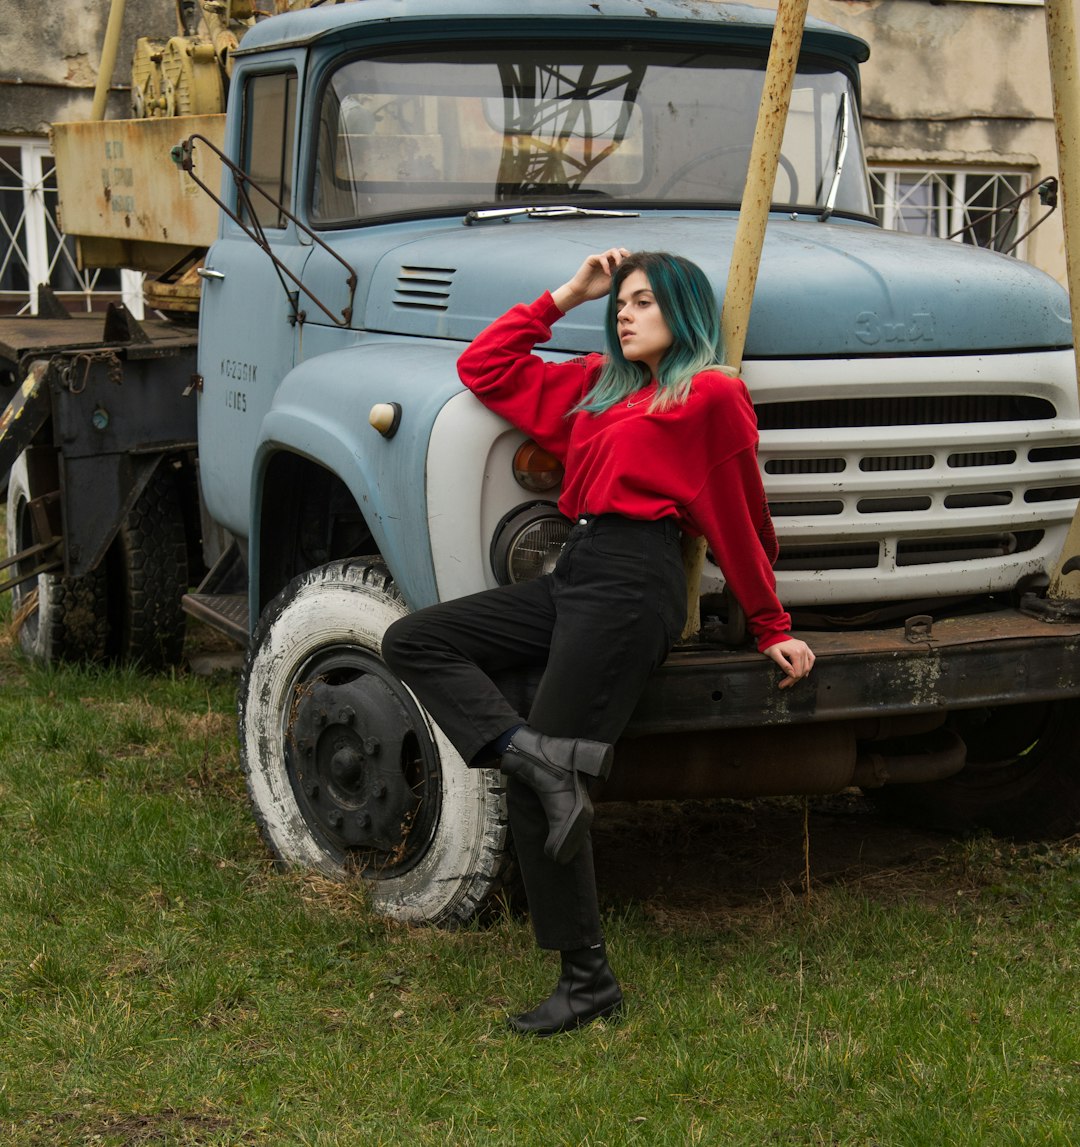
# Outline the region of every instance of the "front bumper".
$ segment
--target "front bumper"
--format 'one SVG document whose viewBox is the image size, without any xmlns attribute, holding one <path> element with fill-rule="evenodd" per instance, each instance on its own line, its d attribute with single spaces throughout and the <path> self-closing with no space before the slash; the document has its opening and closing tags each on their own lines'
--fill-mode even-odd
<svg viewBox="0 0 1080 1147">
<path fill-rule="evenodd" d="M 916 627 L 861 631 L 799 633 L 814 649 L 817 659 L 810 677 L 790 688 L 778 689 L 781 674 L 772 661 L 755 652 L 703 645 L 677 648 L 651 680 L 627 730 L 628 737 L 789 725 L 915 714 L 1057 699 L 1080 695 L 1080 623 L 1048 623 L 1011 609 L 935 621 L 926 636 Z"/>
</svg>

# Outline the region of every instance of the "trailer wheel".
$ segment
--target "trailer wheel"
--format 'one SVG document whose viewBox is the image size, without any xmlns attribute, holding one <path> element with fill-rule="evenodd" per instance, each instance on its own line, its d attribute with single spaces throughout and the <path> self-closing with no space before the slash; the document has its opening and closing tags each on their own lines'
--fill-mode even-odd
<svg viewBox="0 0 1080 1147">
<path fill-rule="evenodd" d="M 109 603 L 109 657 L 123 663 L 137 663 L 149 670 L 178 664 L 182 656 L 186 626 L 181 600 L 188 587 L 187 538 L 178 476 L 165 459 L 157 467 L 132 509 L 128 512 L 106 557 Z"/>
<path fill-rule="evenodd" d="M 100 661 L 105 658 L 108 625 L 105 571 L 99 568 L 80 578 L 53 574 L 40 574 L 33 580 L 14 587 L 12 591 L 12 612 L 21 649 L 35 663 L 50 665 L 61 661 L 84 662 Z M 6 527 L 7 550 L 10 555 L 35 543 L 28 506 L 30 497 L 26 454 L 21 454 L 12 467 L 8 481 Z"/>
<path fill-rule="evenodd" d="M 384 566 L 375 560 L 333 562 L 295 578 L 268 607 L 255 631 L 239 689 L 240 753 L 256 818 L 270 850 L 282 865 L 313 869 L 334 879 L 363 878 L 376 911 L 396 919 L 450 926 L 470 921 L 500 888 L 509 871 L 505 801 L 496 771 L 468 768 L 407 689 L 380 659 L 381 637 L 391 622 L 408 611 Z"/>
<path fill-rule="evenodd" d="M 871 794 L 883 810 L 915 823 L 952 832 L 968 832 L 981 829 L 1016 839 L 1062 839 L 1080 830 L 1080 699 L 1056 701 L 955 712 L 948 723 L 964 740 L 968 749 L 968 763 L 962 771 L 947 779 L 924 784 L 888 786 Z"/>
</svg>

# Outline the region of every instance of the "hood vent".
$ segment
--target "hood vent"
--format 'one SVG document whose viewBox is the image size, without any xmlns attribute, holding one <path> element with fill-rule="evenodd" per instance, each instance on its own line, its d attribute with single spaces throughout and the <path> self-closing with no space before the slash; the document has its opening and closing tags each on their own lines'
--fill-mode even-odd
<svg viewBox="0 0 1080 1147">
<path fill-rule="evenodd" d="M 393 300 L 395 307 L 411 310 L 432 311 L 447 311 L 449 307 L 449 296 L 456 268 L 444 268 L 409 266 L 403 265 L 397 278 Z"/>
</svg>

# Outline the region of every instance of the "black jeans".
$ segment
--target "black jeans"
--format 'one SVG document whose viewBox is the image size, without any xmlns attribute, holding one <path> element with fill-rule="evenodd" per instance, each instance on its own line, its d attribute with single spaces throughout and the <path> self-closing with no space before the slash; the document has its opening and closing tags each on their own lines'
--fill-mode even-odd
<svg viewBox="0 0 1080 1147">
<path fill-rule="evenodd" d="M 543 734 L 615 742 L 623 732 L 650 674 L 661 664 L 681 630 L 685 618 L 686 594 L 679 530 L 672 518 L 651 523 L 603 514 L 573 528 L 552 573 L 535 580 L 485 591 L 418 611 L 390 625 L 383 639 L 383 658 L 416 695 L 467 763 L 493 766 L 497 761 L 478 757 L 482 749 L 523 719 Z M 547 818 L 531 789 L 508 776 L 507 795 L 510 823 L 538 945 L 566 951 L 602 940 L 590 840 L 569 865 L 558 865 L 543 855 Z M 532 665 L 545 667 L 527 716 L 517 712 L 492 679 L 507 670 Z"/>
</svg>

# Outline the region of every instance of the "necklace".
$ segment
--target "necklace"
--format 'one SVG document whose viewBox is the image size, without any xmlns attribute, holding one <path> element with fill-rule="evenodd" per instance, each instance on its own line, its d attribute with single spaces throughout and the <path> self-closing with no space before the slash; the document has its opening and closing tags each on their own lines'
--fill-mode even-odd
<svg viewBox="0 0 1080 1147">
<path fill-rule="evenodd" d="M 646 400 L 646 398 L 650 398 L 651 394 L 645 395 L 635 400 L 627 399 L 626 404 L 627 408 L 633 408 Z"/>
</svg>

